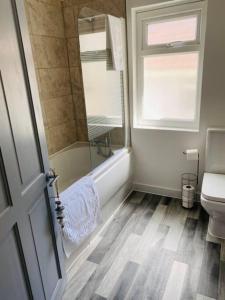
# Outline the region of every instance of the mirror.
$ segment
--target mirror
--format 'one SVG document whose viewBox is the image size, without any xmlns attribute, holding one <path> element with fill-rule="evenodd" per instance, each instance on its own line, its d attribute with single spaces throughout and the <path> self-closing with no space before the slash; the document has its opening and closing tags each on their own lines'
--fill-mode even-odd
<svg viewBox="0 0 225 300">
<path fill-rule="evenodd" d="M 90 146 L 92 168 L 94 168 L 113 155 L 120 149 L 124 147 L 125 142 L 124 117 L 124 71 L 116 69 L 113 65 L 113 58 L 112 49 L 108 48 L 109 42 L 109 25 L 108 16 L 96 13 L 86 8 L 81 11 L 78 21 L 80 48 L 80 55 L 82 71 L 84 93 L 87 119 L 88 135 Z M 118 25 L 120 19 L 114 17 Z"/>
</svg>

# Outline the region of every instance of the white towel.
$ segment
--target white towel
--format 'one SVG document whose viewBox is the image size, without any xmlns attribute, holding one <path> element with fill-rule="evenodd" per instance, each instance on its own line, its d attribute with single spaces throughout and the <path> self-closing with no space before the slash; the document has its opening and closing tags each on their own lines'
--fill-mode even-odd
<svg viewBox="0 0 225 300">
<path fill-rule="evenodd" d="M 74 250 L 95 230 L 100 221 L 100 203 L 98 193 L 95 184 L 94 180 L 90 176 L 86 176 L 76 182 L 63 192 L 60 195 L 62 203 L 65 208 L 64 212 L 65 218 L 64 217 L 63 240 L 63 244 L 65 253 L 68 258 Z"/>
<path fill-rule="evenodd" d="M 124 51 L 123 46 L 124 48 L 123 33 L 123 24 L 122 19 L 109 15 L 108 14 L 106 24 L 107 44 L 107 49 L 111 51 L 113 67 L 113 70 L 119 71 L 123 71 L 124 69 Z"/>
</svg>

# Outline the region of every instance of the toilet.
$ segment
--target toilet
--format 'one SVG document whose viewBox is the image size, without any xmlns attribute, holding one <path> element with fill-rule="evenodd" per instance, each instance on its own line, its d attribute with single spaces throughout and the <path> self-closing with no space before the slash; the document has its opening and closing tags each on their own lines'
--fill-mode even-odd
<svg viewBox="0 0 225 300">
<path fill-rule="evenodd" d="M 207 130 L 206 147 L 206 152 L 205 171 L 203 179 L 202 189 L 201 194 L 201 203 L 202 205 L 209 215 L 210 219 L 209 220 L 208 232 L 212 235 L 219 238 L 225 239 L 225 128 L 210 128 Z"/>
</svg>

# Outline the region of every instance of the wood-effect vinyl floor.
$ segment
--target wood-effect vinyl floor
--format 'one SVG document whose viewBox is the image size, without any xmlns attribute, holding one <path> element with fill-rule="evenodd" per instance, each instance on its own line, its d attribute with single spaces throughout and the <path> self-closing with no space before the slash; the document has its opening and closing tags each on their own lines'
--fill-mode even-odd
<svg viewBox="0 0 225 300">
<path fill-rule="evenodd" d="M 207 234 L 208 216 L 200 205 L 190 210 L 182 208 L 180 200 L 148 194 L 134 192 L 118 211 L 111 222 L 107 226 L 94 240 L 81 255 L 69 272 L 67 285 L 63 300 L 73 300 L 77 299 L 86 300 L 102 300 L 106 299 L 137 300 L 147 299 L 158 300 L 225 300 L 225 243 L 211 237 Z"/>
</svg>

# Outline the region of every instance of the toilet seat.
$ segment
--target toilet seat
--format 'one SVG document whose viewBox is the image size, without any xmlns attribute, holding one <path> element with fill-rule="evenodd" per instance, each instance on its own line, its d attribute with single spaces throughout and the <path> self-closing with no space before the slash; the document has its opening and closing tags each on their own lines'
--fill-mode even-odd
<svg viewBox="0 0 225 300">
<path fill-rule="evenodd" d="M 221 202 L 225 203 L 225 175 L 223 174 L 205 173 L 204 175 L 202 187 L 202 195 L 205 199 L 206 200 L 217 202 Z"/>
</svg>

